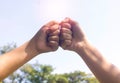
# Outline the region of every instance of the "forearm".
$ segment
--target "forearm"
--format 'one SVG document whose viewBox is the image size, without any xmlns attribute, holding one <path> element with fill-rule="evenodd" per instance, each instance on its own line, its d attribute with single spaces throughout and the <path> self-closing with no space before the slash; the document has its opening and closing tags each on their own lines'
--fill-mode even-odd
<svg viewBox="0 0 120 83">
<path fill-rule="evenodd" d="M 12 51 L 7 53 L 0 56 L 0 67 L 1 65 L 0 70 L 0 80 L 4 79 L 6 77 L 14 71 L 20 67 L 28 61 L 37 55 L 37 53 L 34 49 L 30 49 L 33 47 L 29 47 L 33 45 L 28 45 L 31 43 L 29 42 L 28 42 L 26 43 Z"/>
<path fill-rule="evenodd" d="M 79 50 L 75 51 L 81 56 L 90 69 L 101 83 L 120 83 L 120 70 L 112 64 L 107 61 L 98 50 L 89 43 L 87 42 L 86 42 L 82 44 L 82 49 L 81 47 L 77 49 Z"/>
</svg>

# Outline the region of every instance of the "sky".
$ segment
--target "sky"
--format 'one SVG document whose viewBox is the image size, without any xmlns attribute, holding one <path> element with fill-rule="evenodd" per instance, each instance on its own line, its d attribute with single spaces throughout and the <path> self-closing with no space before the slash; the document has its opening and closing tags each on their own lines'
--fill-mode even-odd
<svg viewBox="0 0 120 83">
<path fill-rule="evenodd" d="M 55 20 L 60 22 L 62 20 L 66 17 L 70 17 L 72 19 L 77 21 L 82 27 L 91 43 L 102 53 L 104 57 L 110 61 L 112 63 L 120 68 L 120 60 L 119 62 L 120 56 L 120 27 L 120 1 L 118 0 L 0 0 L 0 46 L 3 46 L 9 43 L 14 42 L 19 46 L 26 42 L 30 40 L 41 27 L 48 22 L 52 20 Z M 57 73 L 65 73 L 72 72 L 76 70 L 78 70 L 86 72 L 91 73 L 91 72 L 82 59 L 75 52 L 64 50 L 60 47 L 57 51 L 53 52 L 45 53 L 41 54 L 30 61 L 27 63 L 32 63 L 39 62 L 40 64 L 44 64 L 51 65 L 55 68 L 54 72 Z"/>
</svg>

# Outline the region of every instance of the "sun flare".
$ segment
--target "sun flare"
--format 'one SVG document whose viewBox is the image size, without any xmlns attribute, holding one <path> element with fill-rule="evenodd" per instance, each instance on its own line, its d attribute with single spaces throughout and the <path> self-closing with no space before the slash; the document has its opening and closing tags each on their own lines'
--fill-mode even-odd
<svg viewBox="0 0 120 83">
<path fill-rule="evenodd" d="M 43 16 L 49 18 L 59 19 L 62 18 L 66 17 L 68 13 L 68 7 L 67 3 L 63 0 L 60 1 L 56 0 L 50 0 L 52 1 L 47 0 L 49 1 L 44 1 L 40 6 L 40 12 L 42 15 Z"/>
</svg>

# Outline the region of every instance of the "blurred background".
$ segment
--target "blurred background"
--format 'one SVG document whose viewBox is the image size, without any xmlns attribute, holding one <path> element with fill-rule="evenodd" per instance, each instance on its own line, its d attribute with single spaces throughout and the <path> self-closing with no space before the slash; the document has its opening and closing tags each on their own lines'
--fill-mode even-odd
<svg viewBox="0 0 120 83">
<path fill-rule="evenodd" d="M 120 5 L 119 6 L 120 2 L 119 0 L 19 0 L 21 1 L 13 0 L 0 0 L 0 44 L 1 50 L 5 50 L 8 46 L 12 45 L 12 47 L 18 47 L 24 43 L 32 38 L 35 34 L 43 25 L 52 20 L 55 20 L 60 22 L 62 20 L 66 17 L 70 17 L 72 19 L 77 21 L 83 28 L 83 29 L 91 42 L 108 60 L 120 68 L 120 61 L 119 63 L 120 55 L 120 51 L 119 53 L 120 45 L 120 37 L 119 39 L 120 33 Z M 63 48 L 59 48 L 58 50 L 54 52 L 46 53 L 40 55 L 36 57 L 27 63 L 28 64 L 36 64 L 36 62 L 40 64 L 47 65 L 51 65 L 54 69 L 53 73 L 61 74 L 68 73 L 76 71 L 82 71 L 87 73 L 92 74 L 91 72 L 80 57 L 75 53 L 71 51 L 67 51 L 62 49 Z"/>
</svg>

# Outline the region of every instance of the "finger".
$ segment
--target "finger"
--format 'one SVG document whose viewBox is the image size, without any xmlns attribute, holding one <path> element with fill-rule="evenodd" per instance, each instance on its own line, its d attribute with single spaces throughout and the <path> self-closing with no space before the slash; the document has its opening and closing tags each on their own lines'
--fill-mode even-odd
<svg viewBox="0 0 120 83">
<path fill-rule="evenodd" d="M 55 25 L 56 24 L 60 25 L 59 24 L 59 23 L 55 21 L 51 21 L 49 22 L 43 26 L 42 25 L 42 29 L 45 29 L 43 30 L 47 32 L 45 33 L 50 33 L 50 30 L 49 30 L 51 26 Z"/>
<path fill-rule="evenodd" d="M 66 28 L 71 29 L 71 25 L 68 23 L 64 23 L 64 22 L 60 24 L 61 26 L 61 28 Z"/>
<path fill-rule="evenodd" d="M 50 36 L 49 38 L 48 36 L 48 41 L 55 41 L 59 42 L 59 36 Z"/>
<path fill-rule="evenodd" d="M 69 29 L 65 28 L 61 28 L 61 33 L 65 33 L 70 34 L 72 35 L 72 31 Z"/>
<path fill-rule="evenodd" d="M 61 44 L 61 46 L 64 50 L 66 47 L 66 46 L 63 42 L 63 44 Z"/>
<path fill-rule="evenodd" d="M 53 46 L 58 46 L 58 42 L 54 41 L 50 41 L 49 40 L 48 45 Z"/>
<path fill-rule="evenodd" d="M 72 40 L 72 35 L 71 34 L 63 33 L 60 35 L 60 40 Z"/>
<path fill-rule="evenodd" d="M 65 41 L 61 41 L 60 46 L 64 49 L 68 48 L 71 44 L 73 42 L 70 40 L 63 40 Z"/>
<path fill-rule="evenodd" d="M 59 45 L 63 48 L 67 47 L 66 46 L 64 42 L 64 40 L 60 40 Z"/>
<path fill-rule="evenodd" d="M 55 25 L 55 24 L 59 24 L 59 23 L 55 21 L 52 21 L 48 22 L 48 23 L 43 26 L 45 26 L 49 27 Z"/>
<path fill-rule="evenodd" d="M 49 41 L 48 45 L 52 48 L 53 51 L 57 50 L 59 45 L 59 43 L 55 41 Z"/>
<path fill-rule="evenodd" d="M 62 40 L 61 42 L 60 40 L 60 45 L 65 45 L 66 46 L 71 45 L 72 41 L 73 40 Z"/>
<path fill-rule="evenodd" d="M 74 26 L 79 25 L 78 22 L 77 22 L 73 20 L 69 19 L 69 23 Z"/>
<path fill-rule="evenodd" d="M 60 34 L 60 30 L 59 29 L 53 32 L 51 32 L 50 31 L 49 36 L 53 36 L 58 35 Z"/>
<path fill-rule="evenodd" d="M 60 26 L 59 24 L 55 24 L 55 25 L 49 27 L 50 31 L 51 32 L 55 32 L 53 31 L 59 30 Z"/>
<path fill-rule="evenodd" d="M 54 40 L 55 38 L 55 40 L 59 41 L 59 38 L 57 37 L 57 40 L 56 37 L 57 35 L 58 37 L 60 33 L 60 30 L 58 28 L 59 25 L 53 25 L 50 30 L 49 28 L 47 31 L 47 41 L 49 41 L 53 39 Z M 55 31 L 52 31 L 53 30 Z M 54 36 L 55 36 L 55 37 L 54 38 Z"/>
<path fill-rule="evenodd" d="M 71 28 L 71 29 L 74 34 L 72 35 L 76 36 L 75 35 L 79 38 L 84 38 L 85 36 L 85 32 L 84 34 L 83 27 L 82 29 L 78 22 L 75 21 L 70 19 L 69 21 L 72 27 Z"/>
<path fill-rule="evenodd" d="M 70 40 L 64 40 L 64 44 L 67 46 L 71 45 L 72 41 Z"/>
<path fill-rule="evenodd" d="M 46 35 L 47 34 L 51 33 L 52 29 L 51 31 L 50 27 L 57 24 L 59 25 L 59 23 L 55 21 L 51 21 L 49 22 L 42 27 L 42 30 L 43 28 L 45 33 L 46 31 Z"/>
<path fill-rule="evenodd" d="M 61 22 L 65 23 L 69 23 L 70 18 L 67 17 Z"/>
</svg>

